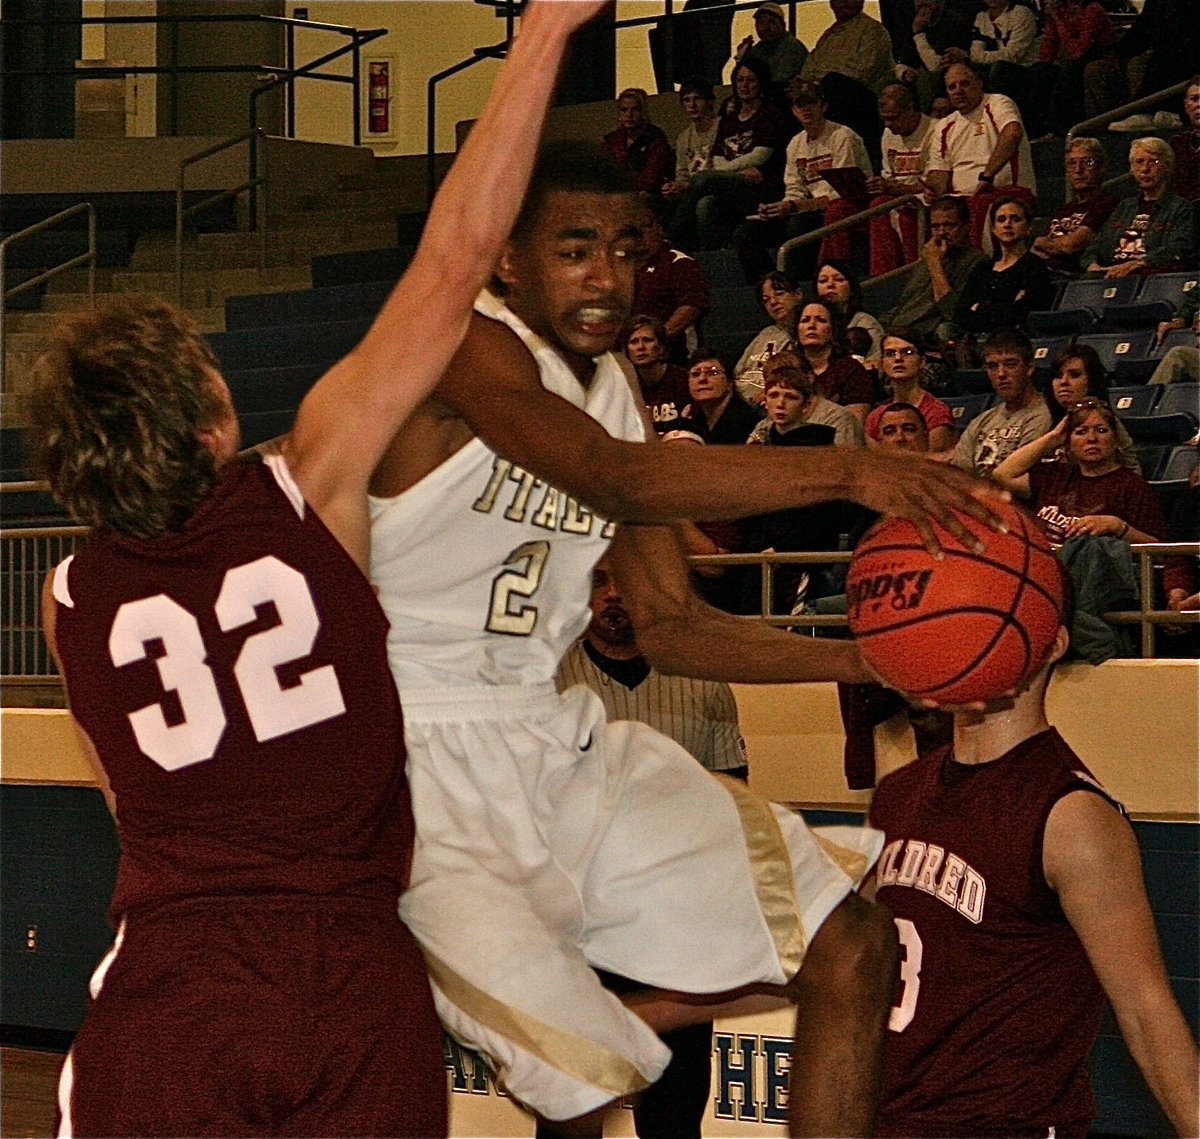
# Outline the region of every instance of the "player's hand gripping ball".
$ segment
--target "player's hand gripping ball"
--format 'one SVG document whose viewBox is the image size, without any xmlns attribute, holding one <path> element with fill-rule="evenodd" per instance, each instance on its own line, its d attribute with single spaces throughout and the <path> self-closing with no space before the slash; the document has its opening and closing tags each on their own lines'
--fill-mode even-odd
<svg viewBox="0 0 1200 1139">
<path fill-rule="evenodd" d="M 915 527 L 903 518 L 885 518 L 870 529 L 857 546 L 847 576 L 849 626 L 866 661 L 886 683 L 911 696 L 952 706 L 990 700 L 1014 689 L 1046 660 L 1062 620 L 1064 596 L 1061 568 L 1036 522 L 1020 508 L 1005 503 L 999 510 L 1010 530 L 1000 534 L 977 520 L 961 514 L 964 524 L 985 543 L 981 554 L 962 547 L 947 531 L 935 526 L 945 557 L 936 560 L 923 544 Z"/>
</svg>

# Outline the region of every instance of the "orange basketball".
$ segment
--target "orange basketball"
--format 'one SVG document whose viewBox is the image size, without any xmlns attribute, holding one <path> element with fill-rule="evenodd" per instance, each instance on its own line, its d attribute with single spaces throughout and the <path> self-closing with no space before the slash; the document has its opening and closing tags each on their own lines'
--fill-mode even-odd
<svg viewBox="0 0 1200 1139">
<path fill-rule="evenodd" d="M 1005 504 L 1000 510 L 1010 529 L 1001 534 L 965 514 L 962 520 L 986 545 L 980 554 L 967 549 L 940 527 L 936 527 L 945 558 L 936 560 L 924 546 L 915 527 L 905 519 L 885 518 L 870 529 L 857 546 L 847 575 L 848 623 L 866 661 L 888 684 L 912 696 L 945 704 L 959 704 L 991 699 L 1017 686 L 1046 659 L 1061 623 L 1064 599 L 1060 566 L 1035 520 L 1017 507 Z"/>
</svg>

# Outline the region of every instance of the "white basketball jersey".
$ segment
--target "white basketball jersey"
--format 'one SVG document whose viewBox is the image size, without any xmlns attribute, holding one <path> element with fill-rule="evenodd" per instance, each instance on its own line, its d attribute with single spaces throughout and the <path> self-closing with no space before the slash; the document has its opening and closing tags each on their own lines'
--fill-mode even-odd
<svg viewBox="0 0 1200 1139">
<path fill-rule="evenodd" d="M 591 570 L 611 539 L 612 526 L 575 500 L 491 451 L 481 439 L 475 438 L 422 480 L 394 498 L 371 498 L 371 574 L 391 625 L 388 641 L 390 665 L 401 690 L 447 686 L 550 683 L 563 653 L 587 625 Z M 600 356 L 592 383 L 585 389 L 556 351 L 488 293 L 475 302 L 477 311 L 510 325 L 538 361 L 543 386 L 588 413 L 616 438 L 641 442 L 645 436 L 641 414 L 623 372 L 611 353 Z"/>
</svg>

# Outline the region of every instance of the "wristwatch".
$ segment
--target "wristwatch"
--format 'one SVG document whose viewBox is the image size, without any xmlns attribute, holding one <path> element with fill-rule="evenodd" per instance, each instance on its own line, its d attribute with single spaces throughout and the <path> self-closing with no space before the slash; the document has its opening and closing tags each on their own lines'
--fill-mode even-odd
<svg viewBox="0 0 1200 1139">
<path fill-rule="evenodd" d="M 994 182 L 995 175 L 989 175 L 982 172 L 976 177 L 978 181 L 990 184 Z"/>
</svg>

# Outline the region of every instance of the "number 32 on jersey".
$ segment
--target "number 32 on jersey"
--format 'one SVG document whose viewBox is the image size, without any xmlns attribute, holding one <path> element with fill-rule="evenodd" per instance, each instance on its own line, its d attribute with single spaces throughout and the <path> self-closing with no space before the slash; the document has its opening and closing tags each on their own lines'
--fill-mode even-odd
<svg viewBox="0 0 1200 1139">
<path fill-rule="evenodd" d="M 345 713 L 345 701 L 332 664 L 303 672 L 294 686 L 282 687 L 278 669 L 311 654 L 321 624 L 305 576 L 272 555 L 228 570 L 213 608 L 221 632 L 230 633 L 257 620 L 256 606 L 274 602 L 280 623 L 248 636 L 232 668 L 236 684 L 256 740 L 265 742 Z M 130 723 L 141 752 L 170 772 L 213 758 L 228 723 L 196 617 L 164 593 L 123 604 L 118 610 L 109 635 L 109 655 L 116 668 L 153 658 L 164 690 L 175 695 L 183 714 L 181 722 L 169 723 L 161 703 L 150 704 L 129 714 Z M 161 642 L 162 653 L 151 657 L 149 645 Z"/>
</svg>

